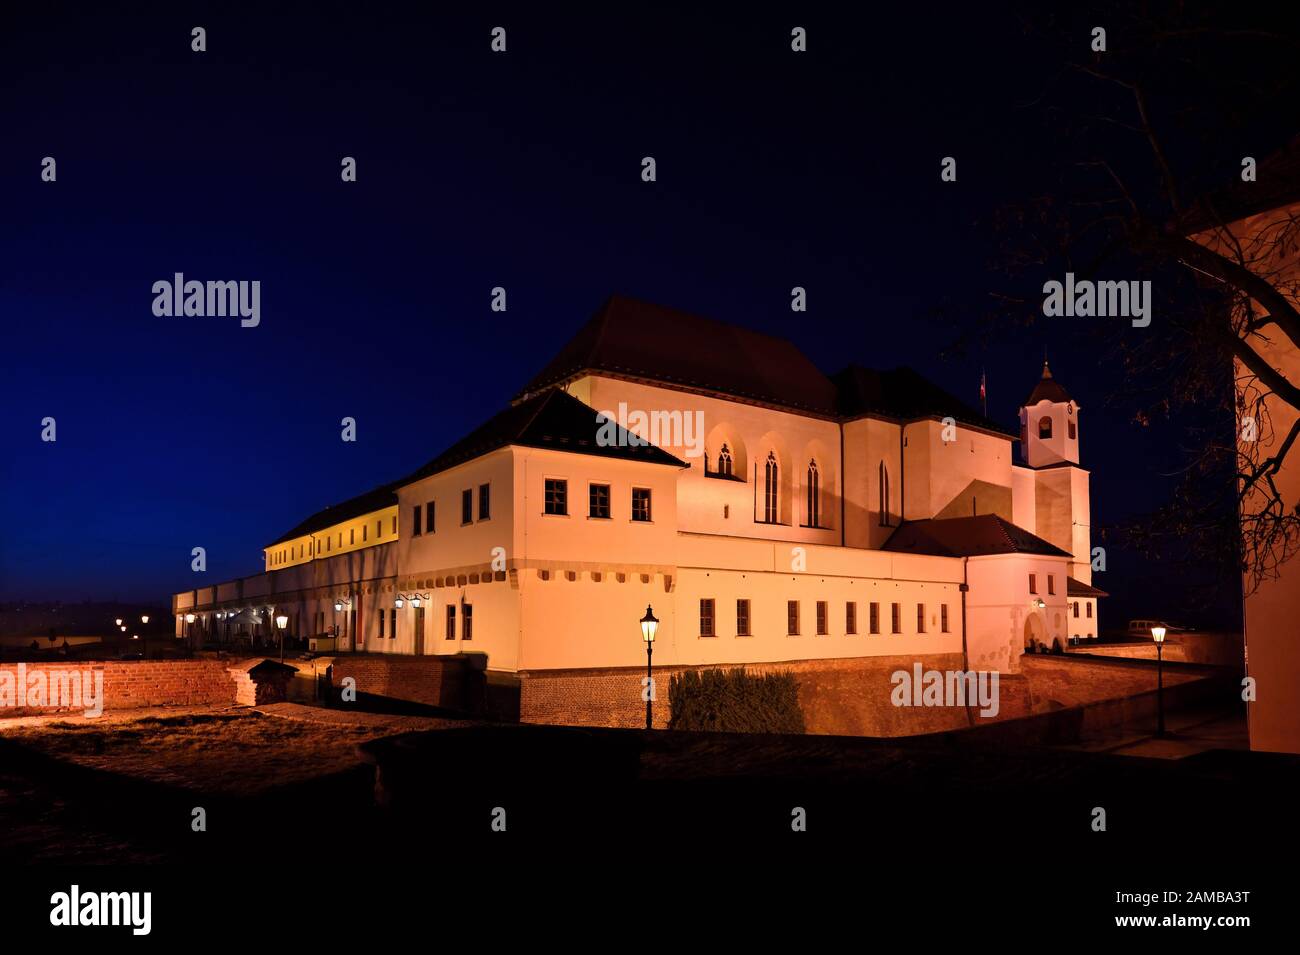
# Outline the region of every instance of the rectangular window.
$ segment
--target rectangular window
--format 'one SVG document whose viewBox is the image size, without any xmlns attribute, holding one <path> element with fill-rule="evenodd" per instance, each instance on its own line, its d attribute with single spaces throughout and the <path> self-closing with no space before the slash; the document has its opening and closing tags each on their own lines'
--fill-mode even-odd
<svg viewBox="0 0 1300 955">
<path fill-rule="evenodd" d="M 430 501 L 426 503 L 425 518 L 425 533 L 434 533 L 436 525 L 435 516 L 435 501 Z"/>
<path fill-rule="evenodd" d="M 456 628 L 456 606 L 450 603 L 446 608 L 445 639 L 454 641 Z"/>
<path fill-rule="evenodd" d="M 716 635 L 715 628 L 715 604 L 713 599 L 701 599 L 699 603 L 700 609 L 700 637 L 712 637 Z"/>
<path fill-rule="evenodd" d="M 845 611 L 845 633 L 851 635 L 857 633 L 856 602 L 846 602 Z"/>
<path fill-rule="evenodd" d="M 798 601 L 787 601 L 787 635 L 798 635 L 799 631 L 799 605 Z"/>
<path fill-rule="evenodd" d="M 891 604 L 891 633 L 896 634 L 901 634 L 901 604 L 896 602 Z"/>
<path fill-rule="evenodd" d="M 589 517 L 593 518 L 608 519 L 611 515 L 610 485 L 606 484 L 590 484 L 589 489 Z"/>
<path fill-rule="evenodd" d="M 651 490 L 646 488 L 632 488 L 632 520 L 640 522 L 651 522 Z"/>
<path fill-rule="evenodd" d="M 826 635 L 828 632 L 828 604 L 824 601 L 816 601 L 816 631 L 818 635 Z"/>
<path fill-rule="evenodd" d="M 473 515 L 473 497 L 471 489 L 464 489 L 462 492 L 462 525 L 466 525 L 472 523 Z"/>
<path fill-rule="evenodd" d="M 368 524 L 363 526 L 363 543 L 368 540 Z"/>
<path fill-rule="evenodd" d="M 1048 592 L 1049 595 L 1055 595 L 1055 580 L 1054 575 L 1050 574 L 1047 576 Z"/>
<path fill-rule="evenodd" d="M 378 635 L 381 640 L 384 637 L 385 631 L 385 609 L 379 609 L 379 628 Z"/>
<path fill-rule="evenodd" d="M 349 544 L 354 546 L 355 542 L 355 528 L 351 528 L 349 532 Z"/>
<path fill-rule="evenodd" d="M 750 603 L 748 599 L 737 599 L 736 604 L 737 625 L 736 630 L 737 636 L 750 636 Z"/>
<path fill-rule="evenodd" d="M 1093 611 L 1092 604 L 1090 603 L 1086 605 L 1086 617 L 1091 619 L 1093 615 Z"/>
<path fill-rule="evenodd" d="M 473 628 L 472 605 L 466 603 L 461 606 L 463 606 L 462 621 L 462 640 L 467 641 L 472 640 L 472 632 Z"/>
<path fill-rule="evenodd" d="M 1079 617 L 1079 601 L 1072 602 L 1072 615 L 1075 619 Z"/>
<path fill-rule="evenodd" d="M 327 552 L 331 551 L 332 547 L 332 538 L 326 537 L 326 550 Z"/>
<path fill-rule="evenodd" d="M 392 528 L 392 534 L 396 536 L 398 532 L 397 523 L 397 517 L 398 516 L 394 515 L 391 520 Z"/>
<path fill-rule="evenodd" d="M 926 631 L 925 610 L 925 605 L 919 603 L 917 606 L 917 628 L 916 632 L 923 635 Z"/>
<path fill-rule="evenodd" d="M 478 520 L 486 520 L 490 518 L 490 484 L 486 483 L 479 486 Z"/>
<path fill-rule="evenodd" d="M 550 515 L 567 516 L 567 481 L 563 479 L 545 479 L 544 513 Z"/>
<path fill-rule="evenodd" d="M 377 539 L 382 537 L 382 519 L 376 521 L 376 533 Z"/>
<path fill-rule="evenodd" d="M 949 633 L 949 627 L 948 604 L 941 604 L 941 632 L 945 633 Z"/>
<path fill-rule="evenodd" d="M 414 505 L 413 510 L 413 536 L 420 536 L 423 530 L 422 505 Z"/>
<path fill-rule="evenodd" d="M 1037 575 L 1033 573 L 1029 573 L 1029 590 L 1030 594 L 1037 594 Z"/>
<path fill-rule="evenodd" d="M 869 607 L 869 632 L 872 634 L 880 634 L 880 626 L 879 603 L 875 602 L 870 602 Z"/>
</svg>

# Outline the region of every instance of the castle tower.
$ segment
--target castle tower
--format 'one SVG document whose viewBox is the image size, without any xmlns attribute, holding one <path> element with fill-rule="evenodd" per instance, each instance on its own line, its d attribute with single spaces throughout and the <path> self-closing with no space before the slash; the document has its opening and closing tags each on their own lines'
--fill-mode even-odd
<svg viewBox="0 0 1300 955">
<path fill-rule="evenodd" d="M 1022 461 L 1033 469 L 1065 462 L 1079 464 L 1078 408 L 1062 385 L 1053 378 L 1048 363 L 1044 360 L 1041 378 L 1020 409 Z"/>
<path fill-rule="evenodd" d="M 1079 466 L 1079 407 L 1064 388 L 1053 376 L 1045 360 L 1041 377 L 1020 409 L 1021 437 L 1020 452 L 1024 467 L 1022 514 L 1034 533 L 1073 555 L 1070 574 L 1077 581 L 1091 585 L 1091 554 L 1089 472 Z"/>
</svg>

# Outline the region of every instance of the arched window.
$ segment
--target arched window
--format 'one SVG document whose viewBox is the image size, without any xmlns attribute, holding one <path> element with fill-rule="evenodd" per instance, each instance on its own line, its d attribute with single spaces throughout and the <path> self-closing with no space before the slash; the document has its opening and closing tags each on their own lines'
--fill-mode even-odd
<svg viewBox="0 0 1300 955">
<path fill-rule="evenodd" d="M 807 495 L 806 510 L 808 527 L 820 527 L 819 512 L 819 476 L 817 463 L 814 459 L 809 462 L 807 473 L 806 491 Z"/>
<path fill-rule="evenodd" d="M 724 443 L 721 448 L 718 457 L 717 474 L 728 476 L 733 476 L 733 461 L 731 452 L 727 444 Z"/>
<path fill-rule="evenodd" d="M 1052 437 L 1053 429 L 1052 418 L 1044 416 L 1039 422 L 1039 439 L 1047 439 Z"/>
<path fill-rule="evenodd" d="M 779 468 L 774 452 L 769 452 L 765 466 L 764 513 L 764 523 L 777 523 L 778 488 Z"/>
<path fill-rule="evenodd" d="M 890 492 L 889 481 L 889 472 L 883 460 L 879 464 L 878 482 L 879 486 L 879 522 L 881 526 L 890 526 L 889 513 Z"/>
</svg>

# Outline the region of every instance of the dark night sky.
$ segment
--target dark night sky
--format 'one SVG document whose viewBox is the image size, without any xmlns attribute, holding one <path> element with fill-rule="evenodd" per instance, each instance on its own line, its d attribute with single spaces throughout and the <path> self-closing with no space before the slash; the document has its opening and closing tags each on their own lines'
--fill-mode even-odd
<svg viewBox="0 0 1300 955">
<path fill-rule="evenodd" d="M 792 338 L 827 372 L 853 360 L 874 367 L 910 364 L 974 404 L 981 366 L 988 368 L 991 415 L 1010 425 L 1048 350 L 1057 375 L 1081 403 L 1084 464 L 1093 470 L 1094 525 L 1118 519 L 1162 500 L 1174 435 L 1132 428 L 1131 410 L 1106 403 L 1116 384 L 1095 338 L 1043 323 L 949 362 L 939 352 L 955 333 L 926 319 L 934 306 L 976 301 L 992 283 L 982 222 L 995 205 L 1035 187 L 1059 161 L 1049 121 L 1025 106 L 1052 65 L 1009 16 L 989 7 L 938 14 L 926 4 L 857 21 L 845 13 L 684 14 L 640 6 L 633 17 L 495 12 L 467 17 L 304 4 L 252 15 L 178 4 L 128 13 L 1 13 L 0 316 L 3 320 L 0 599 L 160 599 L 174 591 L 258 571 L 262 546 L 312 511 L 410 471 L 501 407 L 613 290 Z M 150 285 L 179 271 L 197 279 L 261 279 L 262 326 L 243 330 L 235 319 L 155 318 Z M 1123 602 L 1150 589 L 1150 571 L 1116 552 L 1104 579 L 1120 611 L 1175 615 L 1175 608 Z M 809 28 L 809 54 L 789 53 L 791 25 Z M 809 315 L 791 315 L 791 286 L 809 289 Z M 488 51 L 490 27 L 508 27 L 508 54 Z M 959 182 L 940 183 L 939 158 L 958 156 Z M 358 158 L 359 183 L 339 182 L 343 155 Z M 190 27 L 208 28 L 208 53 L 190 52 Z M 507 287 L 509 312 L 489 311 L 489 289 Z M 189 571 L 192 546 L 207 547 L 209 572 Z M 657 158 L 659 182 L 640 182 L 641 156 Z M 338 440 L 343 415 L 360 423 L 355 445 Z M 38 180 L 44 155 L 58 159 L 58 183 Z M 40 420 L 57 418 L 57 444 L 39 441 Z"/>
</svg>

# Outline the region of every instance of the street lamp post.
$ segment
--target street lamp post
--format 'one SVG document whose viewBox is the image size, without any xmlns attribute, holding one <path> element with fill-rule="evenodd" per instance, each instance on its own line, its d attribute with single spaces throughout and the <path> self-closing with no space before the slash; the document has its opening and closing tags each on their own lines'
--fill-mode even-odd
<svg viewBox="0 0 1300 955">
<path fill-rule="evenodd" d="M 652 607 L 648 605 L 645 616 L 640 620 L 640 624 L 647 651 L 646 714 L 646 730 L 652 729 L 652 711 L 653 695 L 652 658 L 653 646 L 659 621 L 653 614 Z"/>
<path fill-rule="evenodd" d="M 149 622 L 149 615 L 145 614 L 140 617 L 144 636 L 142 646 L 142 660 L 147 660 L 147 631 L 146 627 Z"/>
<path fill-rule="evenodd" d="M 287 626 L 288 619 L 287 615 L 281 614 L 275 617 L 275 623 L 279 631 L 280 637 L 280 661 L 284 662 L 284 642 L 285 630 Z"/>
<path fill-rule="evenodd" d="M 1154 626 L 1151 630 L 1157 649 L 1157 688 L 1158 722 L 1157 737 L 1165 737 L 1165 724 L 1163 704 L 1162 657 L 1162 648 L 1166 633 L 1166 628 L 1162 626 Z"/>
</svg>

